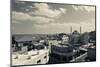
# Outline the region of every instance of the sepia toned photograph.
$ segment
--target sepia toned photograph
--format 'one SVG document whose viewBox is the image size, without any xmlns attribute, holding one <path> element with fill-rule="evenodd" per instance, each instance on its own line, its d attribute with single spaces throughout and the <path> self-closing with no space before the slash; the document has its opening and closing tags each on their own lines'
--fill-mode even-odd
<svg viewBox="0 0 100 67">
<path fill-rule="evenodd" d="M 96 60 L 96 6 L 94 5 L 75 4 L 59 3 L 40 2 L 28 1 L 27 1 L 11 0 L 11 66 L 16 66 L 39 65 L 54 64 L 71 63 L 90 62 L 95 62 Z"/>
</svg>

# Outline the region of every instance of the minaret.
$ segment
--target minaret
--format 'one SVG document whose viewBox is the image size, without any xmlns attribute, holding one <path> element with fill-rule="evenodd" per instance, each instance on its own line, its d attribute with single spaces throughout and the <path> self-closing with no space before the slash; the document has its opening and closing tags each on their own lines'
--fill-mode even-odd
<svg viewBox="0 0 100 67">
<path fill-rule="evenodd" d="M 70 33 L 72 33 L 72 25 L 70 28 Z"/>
<path fill-rule="evenodd" d="M 80 33 L 82 33 L 82 29 L 80 25 Z"/>
</svg>

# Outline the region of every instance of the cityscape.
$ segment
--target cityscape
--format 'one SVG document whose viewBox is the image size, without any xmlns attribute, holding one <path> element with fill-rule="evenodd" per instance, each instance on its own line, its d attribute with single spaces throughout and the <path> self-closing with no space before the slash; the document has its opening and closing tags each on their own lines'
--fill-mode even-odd
<svg viewBox="0 0 100 67">
<path fill-rule="evenodd" d="M 32 65 L 51 64 L 70 63 L 87 62 L 91 62 L 96 61 L 96 39 L 95 14 L 95 6 L 91 5 L 80 5 L 66 4 L 48 3 L 34 2 L 11 0 L 12 1 L 11 3 L 12 9 L 11 7 L 12 12 L 11 29 L 12 34 L 11 35 L 11 65 L 14 66 Z"/>
</svg>

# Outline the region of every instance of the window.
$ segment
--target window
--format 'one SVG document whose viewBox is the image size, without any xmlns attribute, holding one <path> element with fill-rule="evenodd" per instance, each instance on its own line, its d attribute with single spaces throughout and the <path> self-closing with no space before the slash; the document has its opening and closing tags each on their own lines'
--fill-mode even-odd
<svg viewBox="0 0 100 67">
<path fill-rule="evenodd" d="M 44 56 L 44 58 L 47 58 L 47 56 Z"/>
<path fill-rule="evenodd" d="M 62 58 L 63 61 L 67 61 L 67 58 L 65 57 Z"/>
<path fill-rule="evenodd" d="M 40 63 L 41 61 L 42 60 L 38 60 L 37 63 Z"/>
</svg>

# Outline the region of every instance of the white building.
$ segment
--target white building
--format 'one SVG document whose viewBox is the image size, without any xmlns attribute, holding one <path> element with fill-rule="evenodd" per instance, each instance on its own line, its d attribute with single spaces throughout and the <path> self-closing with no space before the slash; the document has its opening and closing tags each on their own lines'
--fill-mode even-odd
<svg viewBox="0 0 100 67">
<path fill-rule="evenodd" d="M 12 54 L 12 66 L 21 65 L 27 65 L 40 64 L 44 64 L 48 63 L 49 59 L 49 50 L 47 49 L 44 49 L 40 50 L 32 50 L 26 53 L 21 54 L 17 53 L 16 54 Z"/>
<path fill-rule="evenodd" d="M 62 44 L 68 44 L 69 42 L 69 37 L 65 35 L 62 37 Z"/>
</svg>

